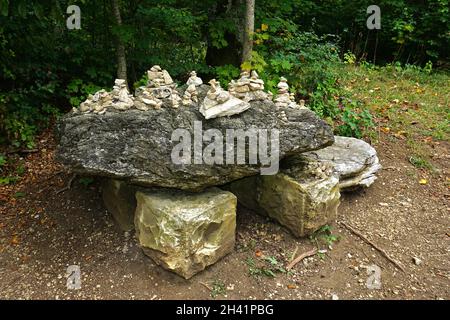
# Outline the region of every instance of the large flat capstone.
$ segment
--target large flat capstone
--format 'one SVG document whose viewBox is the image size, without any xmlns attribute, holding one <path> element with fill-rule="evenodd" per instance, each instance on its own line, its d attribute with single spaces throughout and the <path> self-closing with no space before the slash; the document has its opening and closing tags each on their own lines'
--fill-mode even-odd
<svg viewBox="0 0 450 320">
<path fill-rule="evenodd" d="M 104 114 L 86 113 L 70 113 L 62 117 L 57 124 L 57 135 L 59 142 L 56 154 L 57 159 L 73 171 L 80 174 L 106 177 L 123 180 L 131 184 L 173 188 L 194 191 L 199 191 L 208 187 L 219 185 L 245 177 L 259 174 L 262 167 L 270 166 L 259 158 L 256 164 L 249 164 L 249 160 L 242 164 L 236 164 L 237 142 L 226 148 L 227 129 L 234 129 L 237 136 L 244 137 L 250 128 L 266 130 L 269 141 L 267 145 L 269 160 L 272 148 L 276 146 L 270 142 L 273 130 L 279 130 L 279 158 L 325 147 L 332 144 L 334 139 L 331 127 L 306 108 L 288 108 L 276 107 L 272 101 L 250 101 L 251 108 L 238 115 L 207 120 L 200 113 L 197 106 L 181 106 L 177 109 L 171 108 L 150 109 L 146 111 L 133 109 L 122 111 L 107 109 Z M 208 136 L 208 129 L 214 129 L 223 136 L 223 164 L 208 165 L 204 158 L 211 149 L 206 149 L 216 137 L 209 136 L 210 141 L 202 137 Z M 188 162 L 174 163 L 172 156 L 173 149 L 181 141 L 172 141 L 172 135 L 176 129 L 186 129 L 190 146 L 189 151 L 190 157 Z M 225 162 L 227 151 L 234 156 L 232 163 Z M 245 143 L 247 153 L 249 144 L 248 138 Z M 200 163 L 195 163 L 196 156 L 200 158 Z M 264 153 L 258 152 L 259 157 Z M 194 154 L 194 150 L 201 151 Z M 252 146 L 257 147 L 253 141 Z"/>
</svg>

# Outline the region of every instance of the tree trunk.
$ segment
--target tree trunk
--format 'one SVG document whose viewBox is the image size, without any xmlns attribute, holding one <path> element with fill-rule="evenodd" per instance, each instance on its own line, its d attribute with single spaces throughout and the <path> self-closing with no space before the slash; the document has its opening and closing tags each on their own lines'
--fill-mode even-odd
<svg viewBox="0 0 450 320">
<path fill-rule="evenodd" d="M 251 59 L 253 44 L 254 22 L 255 0 L 246 0 L 245 26 L 244 32 L 243 53 L 242 58 L 242 62 L 248 61 Z"/>
<path fill-rule="evenodd" d="M 126 80 L 127 84 L 128 83 L 127 78 L 127 65 L 125 47 L 123 41 L 119 38 L 121 37 L 117 37 L 116 55 L 117 57 L 117 78 Z M 118 0 L 112 0 L 112 2 L 113 10 L 117 26 L 121 26 L 122 24 L 122 20 L 120 11 L 119 2 Z"/>
</svg>

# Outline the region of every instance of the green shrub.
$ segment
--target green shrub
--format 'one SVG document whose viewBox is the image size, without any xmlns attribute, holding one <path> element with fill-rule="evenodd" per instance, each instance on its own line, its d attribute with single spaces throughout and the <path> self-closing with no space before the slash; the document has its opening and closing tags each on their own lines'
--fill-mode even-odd
<svg viewBox="0 0 450 320">
<path fill-rule="evenodd" d="M 244 63 L 241 67 L 245 69 L 256 69 L 265 82 L 267 90 L 277 93 L 276 86 L 281 76 L 287 77 L 291 92 L 295 93 L 297 100 L 302 99 L 306 100 L 309 106 L 322 117 L 335 117 L 337 105 L 336 99 L 339 95 L 338 73 L 336 71 L 336 64 L 341 64 L 335 42 L 336 38 L 330 35 L 319 36 L 312 32 L 300 32 L 297 26 L 287 21 L 272 20 L 271 23 L 263 24 L 255 34 L 255 51 L 250 61 Z"/>
<path fill-rule="evenodd" d="M 250 60 L 242 65 L 242 69 L 255 69 L 259 71 L 266 84 L 266 88 L 276 94 L 276 86 L 280 77 L 284 76 L 288 79 L 291 92 L 295 93 L 297 100 L 302 99 L 306 100 L 308 107 L 331 124 L 336 123 L 336 134 L 361 138 L 366 131 L 374 126 L 371 114 L 358 103 L 345 98 L 339 82 L 339 73 L 342 69 L 342 63 L 338 55 L 338 49 L 332 36 L 318 36 L 312 32 L 299 32 L 295 26 L 285 29 L 277 29 L 277 24 L 273 27 L 269 24 L 262 26 L 255 35 L 256 51 Z M 347 63 L 356 63 L 356 57 L 349 52 L 345 58 Z"/>
<path fill-rule="evenodd" d="M 371 113 L 358 102 L 353 101 L 345 99 L 339 107 L 340 111 L 337 116 L 338 122 L 336 129 L 336 133 L 340 135 L 359 138 L 363 137 L 364 133 L 371 129 L 375 126 L 373 120 Z"/>
<path fill-rule="evenodd" d="M 88 96 L 102 89 L 102 87 L 96 85 L 90 82 L 86 83 L 81 79 L 73 79 L 67 86 L 66 93 L 70 103 L 72 107 L 78 107 L 81 102 L 85 101 Z"/>
<path fill-rule="evenodd" d="M 39 129 L 48 126 L 52 118 L 59 114 L 59 110 L 48 103 L 41 97 L 49 92 L 41 92 L 51 90 L 48 88 L 36 88 L 16 90 L 5 93 L 0 93 L 0 144 L 9 144 L 17 148 L 21 147 L 32 148 L 34 145 L 34 136 Z"/>
<path fill-rule="evenodd" d="M 240 71 L 238 67 L 228 64 L 227 65 L 215 67 L 215 72 L 216 76 L 220 83 L 223 88 L 227 88 L 228 83 L 233 79 L 235 79 L 240 75 Z"/>
</svg>

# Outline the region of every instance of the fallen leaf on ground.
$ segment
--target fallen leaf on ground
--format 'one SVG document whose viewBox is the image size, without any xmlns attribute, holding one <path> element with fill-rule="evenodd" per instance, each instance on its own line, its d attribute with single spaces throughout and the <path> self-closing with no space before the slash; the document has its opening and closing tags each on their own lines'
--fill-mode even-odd
<svg viewBox="0 0 450 320">
<path fill-rule="evenodd" d="M 402 130 L 398 131 L 398 132 L 394 134 L 394 136 L 400 139 L 405 139 L 405 137 L 407 134 L 407 132 Z"/>
<path fill-rule="evenodd" d="M 18 245 L 20 243 L 19 239 L 17 235 L 14 235 L 11 240 L 11 244 L 14 245 Z"/>
<path fill-rule="evenodd" d="M 292 284 L 288 284 L 287 287 L 289 289 L 296 289 L 297 287 L 297 286 Z"/>
<path fill-rule="evenodd" d="M 420 183 L 418 184 L 425 185 L 428 183 L 427 179 L 420 179 L 419 182 Z"/>
</svg>

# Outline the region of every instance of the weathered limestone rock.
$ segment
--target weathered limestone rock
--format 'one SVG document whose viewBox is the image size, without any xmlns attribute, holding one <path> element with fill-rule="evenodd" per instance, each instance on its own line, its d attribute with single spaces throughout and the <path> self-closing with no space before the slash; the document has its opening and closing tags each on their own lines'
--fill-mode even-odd
<svg viewBox="0 0 450 320">
<path fill-rule="evenodd" d="M 155 186 L 197 191 L 210 186 L 219 185 L 248 176 L 259 174 L 263 164 L 252 165 L 248 164 L 196 164 L 192 161 L 187 164 L 174 164 L 171 157 L 174 146 L 179 143 L 171 139 L 173 131 L 179 128 L 187 129 L 194 145 L 194 138 L 202 138 L 202 133 L 212 128 L 218 129 L 225 138 L 227 129 L 241 130 L 246 133 L 250 128 L 279 129 L 279 160 L 285 157 L 325 147 L 333 143 L 334 137 L 331 128 L 308 109 L 275 108 L 272 101 L 250 101 L 252 107 L 238 116 L 205 120 L 195 106 L 188 106 L 177 109 L 169 108 L 156 109 L 152 108 L 145 112 L 134 109 L 120 112 L 107 112 L 100 117 L 94 114 L 70 113 L 60 118 L 57 125 L 57 137 L 59 141 L 56 158 L 76 173 L 124 180 L 130 184 L 136 184 L 144 186 Z M 203 98 L 209 86 L 198 86 L 199 100 Z M 195 123 L 200 123 L 203 130 L 194 137 Z M 281 111 L 285 111 L 285 121 L 278 118 Z M 205 148 L 210 143 L 203 140 L 201 147 Z M 237 145 L 234 150 L 236 155 Z"/>
<path fill-rule="evenodd" d="M 235 241 L 236 213 L 237 198 L 231 193 L 216 188 L 212 188 L 200 193 L 190 193 L 179 191 L 161 191 L 143 192 L 139 191 L 136 193 L 137 205 L 135 220 L 137 238 L 145 253 L 158 264 L 169 270 L 174 272 L 187 279 L 204 269 L 229 253 L 233 250 Z"/>
<path fill-rule="evenodd" d="M 341 190 L 349 190 L 360 187 L 369 187 L 377 178 L 375 174 L 382 168 L 379 162 L 376 150 L 364 141 L 356 138 L 335 136 L 335 143 L 332 145 L 323 149 L 305 153 L 304 156 L 313 161 L 324 163 L 331 162 L 340 179 L 339 183 Z"/>
<path fill-rule="evenodd" d="M 315 163 L 311 164 L 298 158 L 295 163 L 290 163 L 290 167 L 283 169 L 280 173 L 270 176 L 254 176 L 233 182 L 224 188 L 235 194 L 241 204 L 260 214 L 268 216 L 287 228 L 296 236 L 301 237 L 312 234 L 322 226 L 335 220 L 340 197 L 337 174 L 333 171 L 330 165 Z"/>
<path fill-rule="evenodd" d="M 250 104 L 244 101 L 234 97 L 228 92 L 222 89 L 219 83 L 213 78 L 209 83 L 211 84 L 211 88 L 208 92 L 200 107 L 199 111 L 201 112 L 206 119 L 235 115 L 243 112 L 250 108 Z"/>
<path fill-rule="evenodd" d="M 122 181 L 111 179 L 104 179 L 102 186 L 102 196 L 105 206 L 110 214 L 111 214 L 121 230 L 128 231 L 134 229 L 134 215 L 136 207 L 135 188 Z"/>
</svg>

